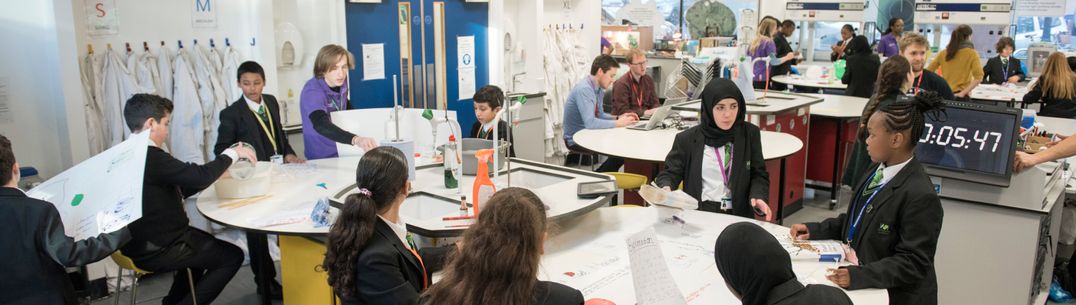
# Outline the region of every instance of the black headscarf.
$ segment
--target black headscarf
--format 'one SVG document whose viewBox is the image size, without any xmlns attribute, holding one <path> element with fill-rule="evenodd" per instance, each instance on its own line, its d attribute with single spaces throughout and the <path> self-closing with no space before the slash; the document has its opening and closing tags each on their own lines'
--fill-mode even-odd
<svg viewBox="0 0 1076 305">
<path fill-rule="evenodd" d="M 854 54 L 859 55 L 867 54 L 871 53 L 870 44 L 865 36 L 861 35 L 858 35 L 853 37 L 846 49 L 846 54 L 850 55 Z"/>
<path fill-rule="evenodd" d="M 733 141 L 735 137 L 735 133 L 745 121 L 746 111 L 746 104 L 743 95 L 737 87 L 735 83 L 728 79 L 718 78 L 712 80 L 707 84 L 702 93 L 701 114 L 702 120 L 701 125 L 705 140 L 705 144 L 714 147 L 720 147 Z M 717 105 L 719 101 L 727 98 L 732 98 L 736 100 L 738 104 L 738 111 L 736 119 L 731 128 L 727 130 L 722 129 L 717 126 L 714 120 L 713 113 L 713 108 Z"/>
<path fill-rule="evenodd" d="M 769 293 L 772 288 L 795 278 L 789 254 L 780 244 L 775 237 L 756 224 L 745 222 L 729 225 L 718 237 L 715 247 L 715 261 L 719 271 L 732 290 L 739 294 L 744 305 L 761 305 L 766 303 Z"/>
</svg>

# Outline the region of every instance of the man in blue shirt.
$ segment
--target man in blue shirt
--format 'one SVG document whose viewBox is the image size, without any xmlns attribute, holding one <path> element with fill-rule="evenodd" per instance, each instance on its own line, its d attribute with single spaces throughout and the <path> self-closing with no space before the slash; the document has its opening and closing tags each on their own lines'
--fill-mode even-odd
<svg viewBox="0 0 1076 305">
<path fill-rule="evenodd" d="M 627 126 L 639 120 L 638 115 L 632 112 L 626 113 L 617 117 L 603 111 L 604 90 L 611 87 L 618 69 L 619 65 L 610 55 L 599 55 L 593 62 L 588 76 L 576 84 L 570 92 L 564 108 L 564 128 L 565 140 L 571 150 L 576 151 L 588 151 L 587 149 L 579 146 L 573 141 L 574 133 L 584 129 L 606 129 Z M 623 159 L 615 157 L 610 157 L 596 170 L 600 172 L 616 172 L 623 164 Z"/>
</svg>

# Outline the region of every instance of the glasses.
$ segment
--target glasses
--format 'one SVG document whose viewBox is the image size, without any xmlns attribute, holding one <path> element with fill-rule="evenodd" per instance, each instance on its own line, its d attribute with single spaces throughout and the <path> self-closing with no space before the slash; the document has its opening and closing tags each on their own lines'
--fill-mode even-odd
<svg viewBox="0 0 1076 305">
<path fill-rule="evenodd" d="M 634 66 L 642 66 L 647 64 L 648 62 L 646 61 L 642 61 L 644 62 L 634 63 L 629 64 L 629 65 Z"/>
</svg>

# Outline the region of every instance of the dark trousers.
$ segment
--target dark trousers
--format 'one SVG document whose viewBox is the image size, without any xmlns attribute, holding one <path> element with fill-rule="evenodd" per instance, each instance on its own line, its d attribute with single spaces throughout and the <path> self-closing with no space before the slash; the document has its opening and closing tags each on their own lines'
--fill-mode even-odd
<svg viewBox="0 0 1076 305">
<path fill-rule="evenodd" d="M 136 266 L 154 272 L 168 272 L 175 271 L 174 281 L 167 295 L 162 300 L 162 304 L 166 305 L 179 304 L 193 304 L 191 297 L 186 269 L 191 269 L 198 304 L 210 304 L 221 292 L 236 273 L 243 263 L 243 253 L 240 248 L 230 243 L 215 238 L 206 232 L 193 228 L 187 228 L 190 232 L 180 241 L 150 258 L 135 261 Z"/>
<path fill-rule="evenodd" d="M 247 232 L 246 235 L 248 245 L 248 249 L 250 261 L 250 267 L 254 275 L 255 282 L 258 286 L 257 289 L 259 294 L 265 294 L 269 293 L 274 289 L 272 283 L 275 281 L 276 275 L 275 265 L 270 255 L 268 248 L 268 238 L 266 234 L 253 232 Z M 269 283 L 271 287 L 263 287 L 263 283 Z"/>
<path fill-rule="evenodd" d="M 612 156 L 608 156 L 608 157 L 594 172 L 618 172 L 624 164 L 624 160 L 621 158 Z M 568 150 L 581 152 L 596 153 L 581 146 L 577 145 L 570 145 Z"/>
</svg>

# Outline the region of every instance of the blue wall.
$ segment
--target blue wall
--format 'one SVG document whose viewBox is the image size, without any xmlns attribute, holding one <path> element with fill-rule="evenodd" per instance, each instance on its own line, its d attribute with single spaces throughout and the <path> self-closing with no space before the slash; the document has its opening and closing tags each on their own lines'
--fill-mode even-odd
<svg viewBox="0 0 1076 305">
<path fill-rule="evenodd" d="M 353 108 L 372 108 L 391 107 L 393 99 L 392 86 L 392 75 L 401 75 L 398 6 L 402 1 L 386 0 L 382 3 L 374 4 L 346 3 L 347 47 L 356 57 L 356 67 L 348 77 L 351 90 L 351 103 Z M 489 83 L 489 67 L 487 47 L 488 3 L 466 3 L 462 0 L 446 0 L 445 5 L 445 67 L 434 67 L 446 71 L 445 76 L 448 108 L 457 112 L 460 124 L 466 134 L 475 120 L 472 99 L 458 100 L 457 36 L 475 36 L 476 90 Z M 421 63 L 421 38 L 420 23 L 426 23 L 426 63 L 434 64 L 433 31 L 433 1 L 411 1 L 412 53 L 413 65 Z M 367 81 L 362 79 L 362 44 L 384 43 L 385 79 Z M 416 87 L 415 108 L 423 108 L 418 96 L 421 92 L 421 86 Z M 420 3 L 425 6 L 425 18 L 420 18 Z M 429 108 L 436 108 L 436 102 L 429 101 Z M 405 107 L 410 105 L 399 96 Z M 433 91 L 435 84 L 426 90 Z"/>
</svg>

